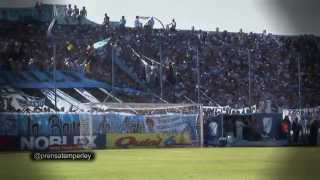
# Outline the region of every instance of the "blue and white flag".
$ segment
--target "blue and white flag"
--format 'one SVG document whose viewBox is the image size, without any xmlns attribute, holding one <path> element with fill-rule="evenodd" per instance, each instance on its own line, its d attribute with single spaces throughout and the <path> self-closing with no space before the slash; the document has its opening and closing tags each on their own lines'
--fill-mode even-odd
<svg viewBox="0 0 320 180">
<path fill-rule="evenodd" d="M 94 49 L 98 49 L 103 47 L 108 44 L 111 39 L 112 38 L 107 38 L 107 39 L 100 41 L 97 42 L 93 44 Z"/>
</svg>

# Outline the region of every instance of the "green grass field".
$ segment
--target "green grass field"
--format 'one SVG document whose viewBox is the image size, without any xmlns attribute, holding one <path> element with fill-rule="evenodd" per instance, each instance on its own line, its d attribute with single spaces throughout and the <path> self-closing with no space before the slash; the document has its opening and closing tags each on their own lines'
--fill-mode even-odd
<svg viewBox="0 0 320 180">
<path fill-rule="evenodd" d="M 306 180 L 320 180 L 320 149 L 314 148 L 206 148 L 200 149 L 148 149 L 126 150 L 112 150 L 96 151 L 96 160 L 91 162 L 53 161 L 44 161 L 38 162 L 30 160 L 30 154 L 26 153 L 0 153 L 0 180 L 13 180 L 17 179 L 26 180 L 92 180 L 145 180 L 182 180 L 186 179 L 203 180 L 224 180 L 228 179 L 233 180 L 293 180 L 297 179 Z"/>
</svg>

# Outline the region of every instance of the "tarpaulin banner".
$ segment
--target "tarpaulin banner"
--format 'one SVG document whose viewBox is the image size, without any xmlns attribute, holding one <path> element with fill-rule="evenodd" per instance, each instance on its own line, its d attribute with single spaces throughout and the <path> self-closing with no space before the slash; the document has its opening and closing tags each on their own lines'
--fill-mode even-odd
<svg viewBox="0 0 320 180">
<path fill-rule="evenodd" d="M 161 115 L 151 115 L 145 116 L 144 123 L 144 124 L 146 128 L 146 132 L 151 133 L 178 133 L 187 132 L 191 134 L 191 138 L 195 141 L 198 137 L 199 133 L 197 128 L 198 114 L 187 114 L 171 113 L 167 113 L 169 114 Z"/>
<path fill-rule="evenodd" d="M 108 133 L 106 137 L 107 139 L 107 148 L 148 148 L 165 147 L 185 147 L 192 146 L 191 134 L 186 132 L 184 133 L 169 134 L 163 133 L 156 133 L 134 134 L 124 134 L 112 133 Z"/>
</svg>

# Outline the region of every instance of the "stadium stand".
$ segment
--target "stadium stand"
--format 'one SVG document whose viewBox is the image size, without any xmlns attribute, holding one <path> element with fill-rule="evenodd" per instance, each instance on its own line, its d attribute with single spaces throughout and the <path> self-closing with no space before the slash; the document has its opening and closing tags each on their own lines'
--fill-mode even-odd
<svg viewBox="0 0 320 180">
<path fill-rule="evenodd" d="M 197 100 L 196 90 L 197 82 L 196 54 L 199 50 L 200 72 L 200 103 L 210 105 L 214 104 L 225 105 L 230 105 L 237 108 L 249 106 L 248 88 L 249 84 L 248 72 L 250 58 L 251 76 L 251 104 L 258 104 L 262 101 L 272 99 L 273 109 L 282 108 L 297 108 L 298 96 L 298 58 L 301 62 L 302 88 L 302 96 L 304 107 L 314 107 L 319 101 L 319 76 L 317 71 L 320 67 L 319 60 L 319 37 L 311 35 L 291 36 L 281 36 L 264 33 L 224 32 L 210 32 L 190 30 L 180 30 L 144 29 L 108 27 L 88 22 L 81 24 L 64 13 L 68 11 L 66 6 L 57 6 L 58 22 L 53 31 L 57 48 L 57 66 L 58 70 L 56 75 L 58 88 L 106 88 L 112 82 L 111 71 L 112 48 L 115 52 L 115 65 L 114 69 L 116 76 L 115 83 L 117 87 L 142 94 L 144 93 L 159 94 L 159 79 L 160 59 L 159 46 L 162 46 L 164 93 L 163 99 L 169 102 L 183 103 Z M 52 41 L 46 38 L 46 31 L 54 8 L 53 5 L 41 5 L 41 14 L 37 8 L 24 8 L 17 11 L 13 9 L 0 9 L 1 18 L 0 43 L 2 47 L 0 53 L 1 59 L 0 66 L 2 73 L 0 80 L 1 85 L 9 84 L 17 88 L 28 88 L 32 87 L 45 88 L 53 88 L 46 82 L 51 82 L 53 65 L 52 56 Z M 109 42 L 105 46 L 95 49 L 94 43 L 110 38 Z M 148 96 L 152 99 L 145 98 L 144 102 L 151 102 L 155 100 L 153 96 Z M 18 15 L 9 15 L 14 12 L 19 12 Z M 142 89 L 139 92 L 133 89 Z"/>
</svg>

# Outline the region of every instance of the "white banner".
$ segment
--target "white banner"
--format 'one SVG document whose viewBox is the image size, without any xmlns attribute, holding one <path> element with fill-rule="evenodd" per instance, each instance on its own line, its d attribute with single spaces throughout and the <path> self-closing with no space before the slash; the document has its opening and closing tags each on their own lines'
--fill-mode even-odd
<svg viewBox="0 0 320 180">
<path fill-rule="evenodd" d="M 283 109 L 283 117 L 284 119 L 287 115 L 288 116 L 290 121 L 291 121 L 295 118 L 301 119 L 301 115 L 304 116 L 309 116 L 313 117 L 320 114 L 320 106 L 313 108 L 294 109 Z"/>
<path fill-rule="evenodd" d="M 204 106 L 203 108 L 205 112 L 208 112 L 212 114 L 210 115 L 217 116 L 221 114 L 245 114 L 256 113 L 257 111 L 257 107 L 258 106 L 254 105 L 250 107 L 240 108 L 233 108 L 229 106 Z"/>
<path fill-rule="evenodd" d="M 192 114 L 188 115 L 182 114 L 166 114 L 164 115 L 155 115 L 145 116 L 145 126 L 147 131 L 150 132 L 179 132 L 192 131 L 196 129 L 198 114 Z"/>
</svg>

